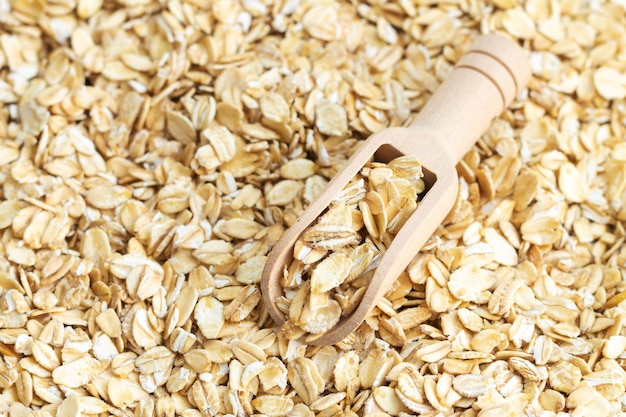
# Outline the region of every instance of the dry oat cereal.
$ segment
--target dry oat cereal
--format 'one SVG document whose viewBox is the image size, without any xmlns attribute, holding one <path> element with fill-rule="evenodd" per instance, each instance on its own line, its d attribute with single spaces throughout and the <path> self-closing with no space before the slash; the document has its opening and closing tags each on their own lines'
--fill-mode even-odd
<svg viewBox="0 0 626 417">
<path fill-rule="evenodd" d="M 401 156 L 387 163 L 371 162 L 365 165 L 357 176 L 350 181 L 313 225 L 305 229 L 295 245 L 293 260 L 285 270 L 282 282 L 285 298 L 278 303 L 287 306 L 288 321 L 283 326 L 284 335 L 289 339 L 297 338 L 308 332 L 313 338 L 326 332 L 336 325 L 342 316 L 349 315 L 358 305 L 371 279 L 380 258 L 404 223 L 416 210 L 418 197 L 424 190 L 422 167 L 415 157 Z"/>
<path fill-rule="evenodd" d="M 391 416 L 518 417 L 626 416 L 626 141 L 626 6 L 621 0 L 454 0 L 442 2 L 423 0 L 0 0 L 0 415 L 9 417 L 132 416 Z M 279 307 L 299 324 L 281 331 L 269 317 L 260 296 L 259 281 L 269 250 L 368 136 L 384 128 L 408 125 L 479 33 L 498 33 L 516 40 L 528 51 L 533 75 L 529 85 L 458 164 L 460 192 L 453 211 L 355 333 L 333 346 L 312 346 L 308 340 L 328 328 L 328 321 L 311 319 L 311 303 L 328 318 L 348 314 L 367 284 L 367 273 L 401 224 L 392 199 L 419 192 L 417 176 L 407 184 L 388 162 L 370 164 L 299 244 L 284 281 L 285 295 Z"/>
</svg>

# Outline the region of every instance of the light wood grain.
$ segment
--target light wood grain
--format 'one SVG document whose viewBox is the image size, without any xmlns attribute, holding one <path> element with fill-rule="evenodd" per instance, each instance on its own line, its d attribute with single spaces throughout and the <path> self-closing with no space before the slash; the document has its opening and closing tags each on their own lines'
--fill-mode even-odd
<svg viewBox="0 0 626 417">
<path fill-rule="evenodd" d="M 312 343 L 321 345 L 337 343 L 355 330 L 442 222 L 454 204 L 458 189 L 458 180 L 455 165 L 487 129 L 494 118 L 500 114 L 526 85 L 530 77 L 530 66 L 525 52 L 513 41 L 497 35 L 485 35 L 478 38 L 408 128 L 389 128 L 371 136 L 333 178 L 326 189 L 307 209 L 296 223 L 288 229 L 270 253 L 262 275 L 261 287 L 266 308 L 277 325 L 283 324 L 285 317 L 276 307 L 275 300 L 283 293 L 279 282 L 285 266 L 292 260 L 294 243 L 300 235 L 324 210 L 350 179 L 354 177 L 372 155 L 381 160 L 387 160 L 401 154 L 416 155 L 426 170 L 427 191 L 415 212 L 406 222 L 384 255 L 358 308 L 349 316 L 344 318 L 330 331 Z"/>
</svg>

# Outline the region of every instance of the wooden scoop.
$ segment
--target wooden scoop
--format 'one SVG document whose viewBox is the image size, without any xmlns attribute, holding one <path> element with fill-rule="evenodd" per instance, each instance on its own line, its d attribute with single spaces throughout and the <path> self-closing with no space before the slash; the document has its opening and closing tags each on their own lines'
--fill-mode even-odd
<svg viewBox="0 0 626 417">
<path fill-rule="evenodd" d="M 416 210 L 407 220 L 383 255 L 361 302 L 351 315 L 342 318 L 334 328 L 311 343 L 318 345 L 334 344 L 342 340 L 359 326 L 438 227 L 453 207 L 458 193 L 458 178 L 455 166 L 487 129 L 494 118 L 500 114 L 526 85 L 530 77 L 530 65 L 525 51 L 515 42 L 497 35 L 482 35 L 475 41 L 468 52 L 462 57 L 444 82 L 436 91 L 410 126 L 406 128 L 388 128 L 369 137 L 329 183 L 326 189 L 303 213 L 296 223 L 286 231 L 270 252 L 262 274 L 261 288 L 266 308 L 276 324 L 281 325 L 286 319 L 274 303 L 282 294 L 280 282 L 284 269 L 293 261 L 293 247 L 302 232 L 316 220 L 345 186 L 374 155 L 374 160 L 385 162 L 402 155 L 415 155 L 424 168 L 426 191 Z"/>
</svg>

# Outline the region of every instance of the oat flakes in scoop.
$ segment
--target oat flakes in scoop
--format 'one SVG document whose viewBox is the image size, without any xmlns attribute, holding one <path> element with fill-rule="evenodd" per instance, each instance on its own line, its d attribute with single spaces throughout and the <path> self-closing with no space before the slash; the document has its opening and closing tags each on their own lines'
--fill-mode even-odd
<svg viewBox="0 0 626 417">
<path fill-rule="evenodd" d="M 419 194 L 424 191 L 423 172 L 418 160 L 410 156 L 401 156 L 387 163 L 375 162 L 368 163 L 347 185 L 317 222 L 304 231 L 294 247 L 293 261 L 285 271 L 281 283 L 284 289 L 284 296 L 280 303 L 289 319 L 283 326 L 283 331 L 288 338 L 298 338 L 308 333 L 310 341 L 332 329 L 343 315 L 348 315 L 358 306 L 382 255 L 404 223 L 417 207 Z"/>
</svg>

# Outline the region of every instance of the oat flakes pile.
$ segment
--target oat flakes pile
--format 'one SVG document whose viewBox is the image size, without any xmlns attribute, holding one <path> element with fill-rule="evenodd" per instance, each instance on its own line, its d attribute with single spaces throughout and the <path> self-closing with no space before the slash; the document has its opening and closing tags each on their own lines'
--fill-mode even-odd
<svg viewBox="0 0 626 417">
<path fill-rule="evenodd" d="M 202 416 L 206 415 L 327 416 L 626 416 L 625 250 L 626 192 L 626 6 L 623 1 L 529 0 L 520 5 L 510 0 L 366 0 L 240 0 L 0 0 L 0 367 L 0 414 L 11 416 Z M 319 348 L 278 336 L 260 301 L 258 282 L 267 252 L 364 138 L 384 127 L 402 125 L 418 111 L 472 40 L 480 32 L 503 32 L 529 49 L 534 78 L 515 106 L 503 114 L 459 165 L 461 192 L 452 214 L 356 333 L 338 345 Z"/>
</svg>

